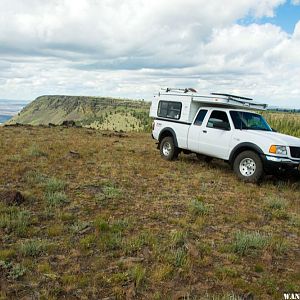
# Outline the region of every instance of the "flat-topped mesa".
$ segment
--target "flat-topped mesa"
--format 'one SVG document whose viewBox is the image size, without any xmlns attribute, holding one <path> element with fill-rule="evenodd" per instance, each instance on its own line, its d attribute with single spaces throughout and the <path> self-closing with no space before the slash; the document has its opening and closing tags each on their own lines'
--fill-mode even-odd
<svg viewBox="0 0 300 300">
<path fill-rule="evenodd" d="M 89 126 L 101 129 L 130 130 L 130 128 L 137 130 L 142 126 L 139 113 L 140 112 L 144 113 L 147 117 L 147 112 L 151 104 L 141 100 L 118 99 L 107 97 L 73 96 L 63 95 L 44 95 L 37 98 L 29 104 L 17 115 L 7 122 L 7 124 L 15 124 L 46 125 L 50 124 L 59 125 L 66 121 L 74 121 L 78 124 L 89 127 Z"/>
</svg>

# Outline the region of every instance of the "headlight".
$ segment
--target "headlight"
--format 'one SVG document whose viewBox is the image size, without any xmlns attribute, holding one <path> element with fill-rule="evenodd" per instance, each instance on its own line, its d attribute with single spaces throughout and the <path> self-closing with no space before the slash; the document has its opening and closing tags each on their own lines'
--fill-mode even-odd
<svg viewBox="0 0 300 300">
<path fill-rule="evenodd" d="M 269 150 L 270 153 L 274 154 L 283 155 L 287 155 L 287 150 L 286 146 L 282 146 L 272 145 Z"/>
</svg>

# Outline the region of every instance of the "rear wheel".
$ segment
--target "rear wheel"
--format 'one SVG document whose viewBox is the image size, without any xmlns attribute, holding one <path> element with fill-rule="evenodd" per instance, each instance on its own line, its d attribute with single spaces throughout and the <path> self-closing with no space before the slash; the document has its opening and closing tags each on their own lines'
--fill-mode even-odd
<svg viewBox="0 0 300 300">
<path fill-rule="evenodd" d="M 255 183 L 259 182 L 263 175 L 263 165 L 261 159 L 258 154 L 252 151 L 244 151 L 238 155 L 234 161 L 233 169 L 237 176 L 242 180 L 246 182 L 250 182 Z"/>
<path fill-rule="evenodd" d="M 160 154 L 163 159 L 171 161 L 177 158 L 179 153 L 179 149 L 175 146 L 174 140 L 172 137 L 168 136 L 168 137 L 163 138 L 161 142 L 160 143 Z"/>
</svg>

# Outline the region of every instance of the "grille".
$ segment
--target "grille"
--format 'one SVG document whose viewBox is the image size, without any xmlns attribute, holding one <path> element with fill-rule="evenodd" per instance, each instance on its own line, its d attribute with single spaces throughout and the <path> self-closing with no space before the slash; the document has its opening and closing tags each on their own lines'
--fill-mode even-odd
<svg viewBox="0 0 300 300">
<path fill-rule="evenodd" d="M 300 147 L 290 147 L 291 155 L 293 158 L 300 158 Z"/>
</svg>

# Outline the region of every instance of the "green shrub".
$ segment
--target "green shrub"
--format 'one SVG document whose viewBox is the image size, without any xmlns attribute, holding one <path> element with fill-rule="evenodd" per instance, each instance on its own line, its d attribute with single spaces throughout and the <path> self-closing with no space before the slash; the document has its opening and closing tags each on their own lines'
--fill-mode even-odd
<svg viewBox="0 0 300 300">
<path fill-rule="evenodd" d="M 25 178 L 28 183 L 33 184 L 39 184 L 43 183 L 47 180 L 47 176 L 46 175 L 41 173 L 38 171 L 30 171 L 26 173 Z"/>
<path fill-rule="evenodd" d="M 136 288 L 139 288 L 144 282 L 145 281 L 146 269 L 142 267 L 142 266 L 138 264 L 132 268 L 130 272 L 131 276 L 132 277 L 135 284 Z"/>
<path fill-rule="evenodd" d="M 50 178 L 46 180 L 45 187 L 46 192 L 51 193 L 60 192 L 64 190 L 66 186 L 66 183 L 62 180 L 55 178 Z"/>
<path fill-rule="evenodd" d="M 94 224 L 97 230 L 101 231 L 102 232 L 106 232 L 110 230 L 110 226 L 107 221 L 102 218 L 103 217 L 99 217 L 95 219 Z"/>
<path fill-rule="evenodd" d="M 24 256 L 36 257 L 41 255 L 46 249 L 47 248 L 47 244 L 45 241 L 34 239 L 23 242 L 20 246 L 20 253 Z"/>
<path fill-rule="evenodd" d="M 79 242 L 81 249 L 85 250 L 89 249 L 95 244 L 96 240 L 96 236 L 94 234 L 90 234 L 81 239 L 80 240 Z"/>
<path fill-rule="evenodd" d="M 187 251 L 186 249 L 182 247 L 183 248 L 179 248 L 173 251 L 172 260 L 171 264 L 172 263 L 174 267 L 184 267 L 186 265 L 187 261 Z"/>
<path fill-rule="evenodd" d="M 24 267 L 20 264 L 16 263 L 18 264 L 13 265 L 8 275 L 10 279 L 16 280 L 22 277 L 26 272 L 27 271 L 25 267 Z"/>
<path fill-rule="evenodd" d="M 269 211 L 270 211 L 271 216 L 278 219 L 287 219 L 289 218 L 287 210 L 286 210 L 288 205 L 286 201 L 280 198 L 276 197 L 267 199 L 265 206 L 266 204 L 266 210 Z"/>
<path fill-rule="evenodd" d="M 269 198 L 266 203 L 267 208 L 271 209 L 272 210 L 279 210 L 284 209 L 288 206 L 287 205 L 286 201 L 280 198 L 276 197 L 271 197 L 273 198 Z"/>
<path fill-rule="evenodd" d="M 65 193 L 61 192 L 50 192 L 46 194 L 46 198 L 47 204 L 51 207 L 56 207 L 61 206 L 68 202 L 68 199 Z"/>
<path fill-rule="evenodd" d="M 231 267 L 223 266 L 216 268 L 216 274 L 219 280 L 225 280 L 227 278 L 235 278 L 239 276 L 239 272 L 235 269 Z"/>
<path fill-rule="evenodd" d="M 199 216 L 208 215 L 212 210 L 212 205 L 206 204 L 204 203 L 202 198 L 198 198 L 193 200 L 192 200 L 190 204 L 189 205 L 189 210 L 192 215 Z"/>
<path fill-rule="evenodd" d="M 0 261 L 0 269 L 1 273 L 11 279 L 16 280 L 23 276 L 25 274 L 26 270 L 23 266 L 17 263 L 18 264 L 14 264 L 11 262 Z"/>
<path fill-rule="evenodd" d="M 0 228 L 4 228 L 9 232 L 13 232 L 17 234 L 18 235 L 23 235 L 25 234 L 30 223 L 30 214 L 28 211 L 24 210 L 20 210 L 16 207 L 12 207 L 2 212 L 0 212 Z"/>
<path fill-rule="evenodd" d="M 111 183 L 106 183 L 102 188 L 102 192 L 97 195 L 96 200 L 97 202 L 101 202 L 104 200 L 108 200 L 117 199 L 121 197 L 122 193 L 121 189 L 118 188 Z"/>
<path fill-rule="evenodd" d="M 265 249 L 270 243 L 270 237 L 266 235 L 264 235 L 258 232 L 244 232 L 238 231 L 235 235 L 234 241 L 233 242 L 231 246 L 232 246 L 232 251 L 240 255 L 245 255 L 253 251 Z"/>
<path fill-rule="evenodd" d="M 174 247 L 181 247 L 185 245 L 187 237 L 187 233 L 186 232 L 174 230 L 174 231 L 171 232 L 171 245 Z"/>
</svg>

